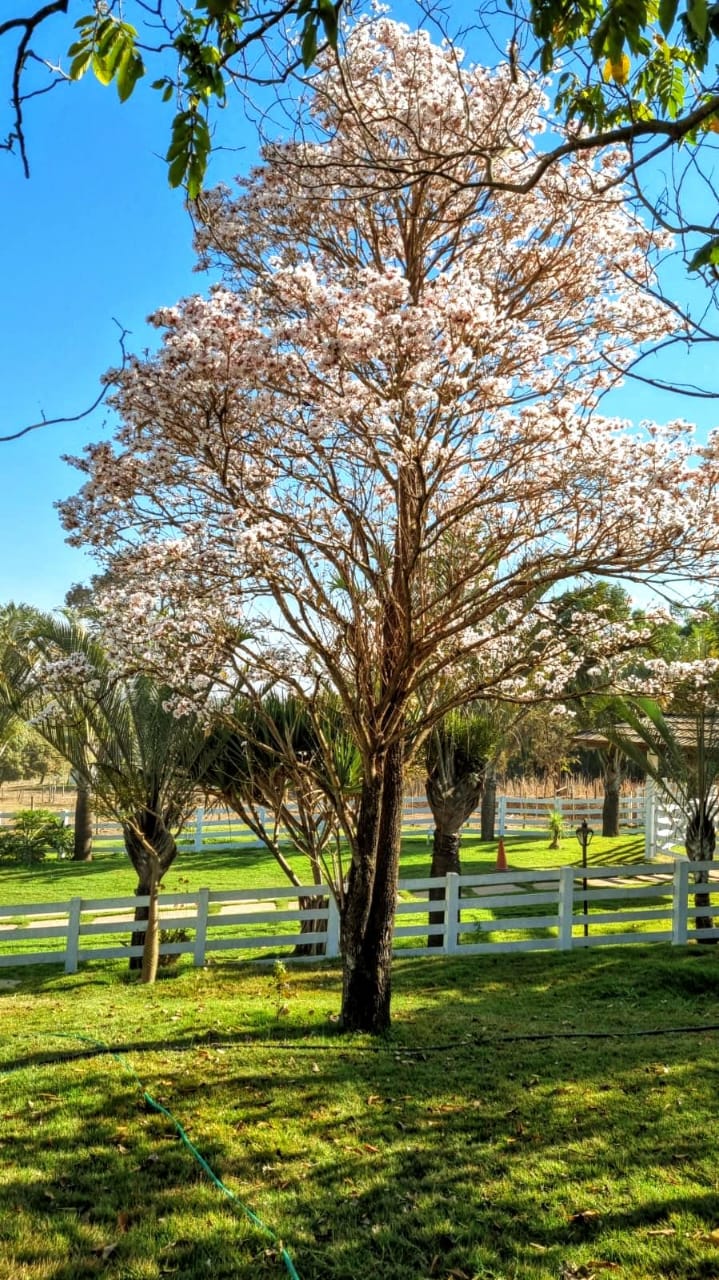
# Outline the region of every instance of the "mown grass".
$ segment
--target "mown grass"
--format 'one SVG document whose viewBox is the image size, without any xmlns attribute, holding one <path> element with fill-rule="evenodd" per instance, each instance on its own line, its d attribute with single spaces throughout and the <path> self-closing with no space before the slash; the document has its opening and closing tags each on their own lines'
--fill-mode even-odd
<svg viewBox="0 0 719 1280">
<path fill-rule="evenodd" d="M 165 976 L 152 991 L 129 983 L 115 966 L 71 977 L 26 970 L 17 989 L 0 993 L 4 1034 L 0 1048 L 0 1264 L 1 1280 L 157 1280 L 161 1277 L 272 1280 L 285 1274 L 276 1246 L 237 1212 L 198 1168 L 166 1118 L 147 1109 L 136 1081 L 122 1063 L 73 1036 L 98 1037 L 122 1054 L 151 1096 L 170 1109 L 226 1185 L 273 1227 L 290 1251 L 301 1280 L 465 1280 L 567 1280 L 571 1277 L 707 1280 L 719 1275 L 719 1191 L 717 1171 L 716 1032 L 719 965 L 715 948 L 635 948 L 597 953 L 504 956 L 471 960 L 425 959 L 396 962 L 393 1035 L 382 1043 L 337 1034 L 341 975 L 334 967 L 294 970 L 284 977 L 224 964 Z"/>
<path fill-rule="evenodd" d="M 136 876 L 123 849 L 119 846 L 99 851 L 91 863 L 76 863 L 51 857 L 39 865 L 27 868 L 0 862 L 0 904 L 9 905 L 68 901 L 74 897 L 93 898 L 129 895 L 135 891 Z M 183 848 L 163 881 L 163 892 L 192 892 L 206 886 L 216 891 L 270 887 L 287 883 L 278 864 L 266 850 L 232 846 L 195 851 Z M 580 860 L 580 849 L 575 839 L 565 838 L 559 851 L 549 849 L 549 836 L 509 836 L 505 842 L 509 868 L 519 870 L 552 867 Z M 595 837 L 589 851 L 590 865 L 633 863 L 643 861 L 643 834 L 624 834 L 614 840 Z M 425 835 L 405 835 L 402 846 L 401 876 L 408 877 L 429 876 L 432 851 Z M 465 837 L 462 844 L 462 863 L 465 874 L 494 871 L 497 855 L 497 842 L 482 842 L 472 837 Z M 308 863 L 288 848 L 285 852 L 300 877 L 308 877 Z"/>
<path fill-rule="evenodd" d="M 132 895 L 136 877 L 122 849 L 100 851 L 89 865 L 53 859 L 33 868 L 0 867 L 0 905 L 67 903 L 71 897 L 102 898 Z M 271 888 L 286 883 L 282 871 L 267 851 L 255 849 L 241 851 L 233 846 L 195 851 L 183 850 L 163 881 L 163 893 L 170 898 L 206 887 L 219 892 Z M 466 889 L 462 915 L 462 943 L 503 943 L 524 940 L 552 945 L 557 935 L 556 906 L 534 905 L 518 893 L 504 905 L 486 907 L 483 898 Z M 547 836 L 509 837 L 505 847 L 509 864 L 505 883 L 512 892 L 512 871 L 538 870 L 577 860 L 579 846 L 565 839 L 560 850 L 550 850 Z M 218 903 L 212 905 L 208 943 L 231 937 L 250 939 L 259 933 L 271 938 L 298 934 L 297 923 L 274 920 L 259 925 L 243 914 L 243 923 L 228 924 L 220 919 Z M 612 840 L 597 837 L 590 849 L 590 866 L 635 864 L 644 860 L 642 835 L 624 835 Z M 430 848 L 425 835 L 406 835 L 403 843 L 401 873 L 404 878 L 427 877 L 430 866 Z M 498 844 L 464 837 L 461 863 L 466 874 L 494 871 Z M 0 928 L 0 943 L 5 954 L 30 954 L 40 949 L 61 954 L 65 946 L 64 936 L 46 937 L 40 945 L 32 938 L 13 938 Z M 398 949 L 423 946 L 422 932 L 428 921 L 426 904 L 415 913 L 403 914 L 397 924 L 418 929 L 419 935 L 396 939 Z M 618 925 L 600 923 L 592 929 L 607 936 L 617 931 L 641 934 L 660 927 L 669 934 L 671 923 L 669 917 L 660 925 L 635 919 Z M 128 946 L 128 929 L 123 933 L 82 934 L 81 946 L 86 949 Z M 294 906 L 291 900 L 277 899 L 245 908 L 261 914 L 276 907 L 278 913 Z M 286 850 L 299 876 L 309 880 L 306 861 Z M 598 903 L 593 912 L 626 906 L 619 889 L 615 903 Z M 243 950 L 239 947 L 232 954 L 246 959 L 268 954 L 262 949 Z M 271 953 L 286 958 L 292 954 L 292 944 L 276 943 Z M 648 906 L 663 908 L 670 917 L 670 899 L 658 896 Z M 518 918 L 537 919 L 538 925 L 519 928 L 514 922 Z M 418 892 L 404 889 L 400 896 L 407 905 Z M 170 918 L 165 926 L 172 929 L 185 922 Z M 48 916 L 37 916 L 36 922 L 54 924 Z M 84 925 L 96 917 L 86 911 L 82 918 Z M 194 907 L 177 909 L 192 916 Z M 192 925 L 184 940 L 191 941 Z"/>
</svg>

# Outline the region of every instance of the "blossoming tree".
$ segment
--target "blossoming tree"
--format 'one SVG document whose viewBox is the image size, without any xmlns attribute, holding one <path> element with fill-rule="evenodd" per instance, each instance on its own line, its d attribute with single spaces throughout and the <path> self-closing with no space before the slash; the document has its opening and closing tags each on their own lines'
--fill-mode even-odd
<svg viewBox="0 0 719 1280">
<path fill-rule="evenodd" d="M 444 713 L 472 697 L 516 699 L 530 676 L 533 696 L 557 696 L 578 660 L 567 620 L 555 627 L 551 597 L 556 585 L 586 573 L 642 580 L 712 567 L 717 544 L 717 472 L 710 457 L 695 459 L 690 430 L 682 423 L 633 429 L 596 411 L 598 398 L 627 365 L 638 345 L 669 331 L 674 321 L 650 296 L 652 239 L 611 187 L 582 156 L 550 170 L 530 193 L 488 192 L 475 185 L 466 138 L 478 138 L 495 171 L 520 176 L 543 103 L 540 86 L 503 70 L 465 69 L 452 51 L 387 19 L 356 27 L 340 65 L 329 63 L 317 80 L 305 140 L 273 145 L 236 194 L 217 190 L 202 204 L 201 257 L 223 265 L 224 285 L 156 313 L 163 346 L 117 373 L 113 400 L 121 419 L 115 442 L 92 445 L 77 463 L 88 479 L 62 512 L 72 540 L 93 546 L 126 585 L 114 598 L 114 641 L 147 664 L 161 656 L 191 692 L 229 651 L 249 678 L 291 689 L 312 708 L 317 689 L 332 689 L 362 756 L 363 784 L 356 822 L 346 824 L 352 862 L 342 917 L 344 1027 L 379 1031 L 389 1022 L 391 945 L 405 760 Z M 581 616 L 581 627 L 603 653 L 622 642 L 613 625 Z M 422 157 L 430 147 L 444 162 L 425 173 Z M 363 113 L 345 109 L 349 92 Z"/>
</svg>

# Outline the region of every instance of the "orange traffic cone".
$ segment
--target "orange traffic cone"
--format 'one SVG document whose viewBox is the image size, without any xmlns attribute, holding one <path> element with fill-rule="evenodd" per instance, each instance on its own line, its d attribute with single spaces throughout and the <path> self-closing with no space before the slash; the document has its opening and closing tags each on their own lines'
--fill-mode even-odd
<svg viewBox="0 0 719 1280">
<path fill-rule="evenodd" d="M 498 871 L 504 871 L 508 870 L 508 867 L 503 838 L 500 836 L 498 844 L 497 856 L 495 869 Z"/>
</svg>

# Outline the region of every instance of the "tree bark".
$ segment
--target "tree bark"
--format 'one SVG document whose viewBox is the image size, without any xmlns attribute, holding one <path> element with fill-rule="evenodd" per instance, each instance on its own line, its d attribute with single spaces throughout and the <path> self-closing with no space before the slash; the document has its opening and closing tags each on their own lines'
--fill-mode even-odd
<svg viewBox="0 0 719 1280">
<path fill-rule="evenodd" d="M 604 796 L 602 816 L 602 837 L 615 837 L 619 835 L 619 811 L 620 791 L 622 776 L 618 754 L 612 753 L 604 760 Z"/>
<path fill-rule="evenodd" d="M 433 853 L 430 873 L 431 877 L 443 877 L 453 872 L 461 875 L 460 848 L 461 835 L 458 831 L 452 832 L 435 827 L 433 839 Z M 429 913 L 429 923 L 439 925 L 444 924 L 445 914 L 444 910 Z M 441 947 L 443 943 L 442 934 L 429 934 L 427 941 L 429 947 Z M 430 900 L 444 901 L 444 889 L 438 889 L 430 889 L 429 894 Z"/>
<path fill-rule="evenodd" d="M 685 850 L 690 861 L 713 861 L 716 844 L 716 835 L 713 823 L 705 808 L 698 804 L 688 824 L 685 839 Z M 713 916 L 707 915 L 695 917 L 695 930 L 713 929 Z M 694 891 L 695 907 L 709 908 L 711 904 L 710 893 Z M 709 884 L 709 873 L 705 871 L 695 871 L 695 886 Z M 698 938 L 697 941 L 704 944 L 715 945 L 717 940 L 713 938 Z"/>
<path fill-rule="evenodd" d="M 497 778 L 495 766 L 489 762 L 485 769 L 481 802 L 481 841 L 493 841 L 495 837 L 495 816 L 497 785 Z"/>
<path fill-rule="evenodd" d="M 93 829 L 92 796 L 90 788 L 87 782 L 78 777 L 77 784 L 74 819 L 74 838 L 73 861 L 88 862 L 92 860 Z"/>
<path fill-rule="evenodd" d="M 461 874 L 460 848 L 461 844 L 461 827 L 476 809 L 482 793 L 482 775 L 475 770 L 456 777 L 452 768 L 449 779 L 443 784 L 440 777 L 427 777 L 426 792 L 435 822 L 433 842 L 433 854 L 430 872 L 431 877 L 443 877 L 450 873 Z M 442 924 L 444 920 L 444 911 L 429 913 L 429 924 Z M 443 940 L 441 934 L 428 934 L 429 947 L 441 947 Z M 445 896 L 443 888 L 429 890 L 430 900 L 443 901 Z"/>
<path fill-rule="evenodd" d="M 392 942 L 400 848 L 403 793 L 403 743 L 391 745 L 363 785 L 357 831 L 357 846 L 350 870 L 349 886 L 342 920 L 343 988 L 341 1023 L 343 1029 L 377 1034 L 388 1030 L 390 1022 Z"/>
<path fill-rule="evenodd" d="M 131 937 L 131 947 L 143 947 L 142 956 L 130 956 L 129 967 L 131 971 L 140 971 L 142 983 L 155 983 L 159 958 L 159 918 L 158 897 L 161 880 L 179 852 L 175 840 L 160 816 L 149 811 L 135 816 L 135 824 L 125 824 L 123 829 L 126 850 L 138 875 L 136 896 L 147 896 L 151 899 L 148 907 L 137 906 L 134 917 L 136 923 L 147 922 L 146 931 L 134 931 Z"/>
</svg>

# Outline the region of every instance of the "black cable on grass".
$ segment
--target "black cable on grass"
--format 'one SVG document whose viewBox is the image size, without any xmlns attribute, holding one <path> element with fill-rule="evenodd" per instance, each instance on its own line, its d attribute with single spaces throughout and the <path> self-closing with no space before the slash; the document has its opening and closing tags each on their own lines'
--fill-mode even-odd
<svg viewBox="0 0 719 1280">
<path fill-rule="evenodd" d="M 619 1029 L 600 1031 L 576 1030 L 477 1035 L 441 1044 L 431 1044 L 416 1048 L 407 1047 L 384 1040 L 376 1044 L 356 1044 L 343 1040 L 338 1043 L 309 1044 L 270 1040 L 239 1039 L 230 1041 L 206 1039 L 175 1047 L 177 1052 L 187 1052 L 197 1048 L 277 1050 L 290 1053 L 317 1053 L 334 1052 L 341 1056 L 354 1053 L 378 1056 L 383 1053 L 398 1058 L 422 1058 L 431 1053 L 447 1053 L 496 1045 L 526 1042 L 541 1042 L 577 1039 L 586 1040 L 610 1040 L 669 1037 L 719 1032 L 719 1022 L 661 1028 Z M 98 1048 L 73 1053 L 48 1055 L 35 1065 L 52 1065 L 56 1063 L 108 1055 L 123 1060 L 120 1052 L 88 1037 L 67 1035 L 70 1039 L 87 1040 Z M 158 1052 L 154 1045 L 138 1045 L 128 1047 L 134 1053 Z M 23 1069 L 26 1064 L 18 1063 L 0 1068 L 0 1074 L 9 1074 Z M 164 1045 L 165 1049 L 175 1049 L 173 1045 Z"/>
</svg>

